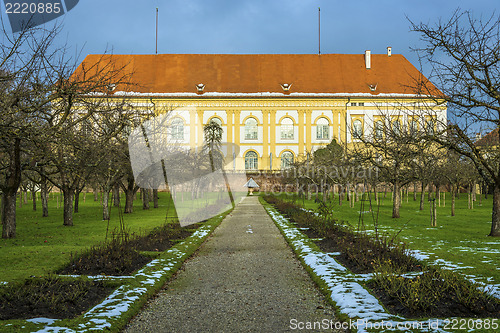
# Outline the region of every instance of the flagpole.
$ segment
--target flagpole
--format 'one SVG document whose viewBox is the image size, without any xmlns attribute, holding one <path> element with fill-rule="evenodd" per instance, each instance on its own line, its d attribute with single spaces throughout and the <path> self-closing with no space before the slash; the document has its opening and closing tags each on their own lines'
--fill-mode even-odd
<svg viewBox="0 0 500 333">
<path fill-rule="evenodd" d="M 156 54 L 158 54 L 158 6 L 156 9 Z"/>
<path fill-rule="evenodd" d="M 321 31 L 320 26 L 321 22 L 320 17 L 320 7 L 318 7 L 318 53 L 320 56 L 321 52 Z"/>
</svg>

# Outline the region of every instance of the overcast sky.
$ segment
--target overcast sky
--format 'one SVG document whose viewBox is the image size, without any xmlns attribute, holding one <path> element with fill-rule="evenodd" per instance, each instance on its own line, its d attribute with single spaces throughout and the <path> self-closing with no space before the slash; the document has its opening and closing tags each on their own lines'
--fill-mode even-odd
<svg viewBox="0 0 500 333">
<path fill-rule="evenodd" d="M 107 50 L 117 54 L 151 54 L 155 52 L 155 25 L 156 7 L 159 7 L 159 30 L 158 53 L 318 53 L 318 7 L 321 7 L 321 53 L 362 53 L 368 48 L 374 53 L 385 53 L 387 46 L 393 46 L 393 53 L 403 54 L 418 68 L 416 55 L 409 50 L 420 42 L 418 34 L 410 32 L 407 17 L 416 22 L 435 22 L 441 18 L 448 18 L 457 7 L 473 10 L 475 14 L 487 16 L 500 7 L 500 0 L 378 0 L 374 1 L 348 0 L 230 0 L 80 0 L 77 6 L 62 18 L 63 30 L 59 40 L 66 41 L 71 48 L 81 50 L 81 59 L 88 54 L 102 53 Z M 6 17 L 2 2 L 2 18 L 5 22 Z"/>
<path fill-rule="evenodd" d="M 490 17 L 495 10 L 497 15 L 500 8 L 500 0 L 291 0 L 113 0 L 81 0 L 74 8 L 55 23 L 62 25 L 62 31 L 58 38 L 58 43 L 67 45 L 74 57 L 75 64 L 80 63 L 87 54 L 100 54 L 106 51 L 116 54 L 155 54 L 155 19 L 157 6 L 159 10 L 159 30 L 158 53 L 227 53 L 231 54 L 264 53 L 277 54 L 318 53 L 318 7 L 321 7 L 321 53 L 361 54 L 368 49 L 375 53 L 386 53 L 386 46 L 392 46 L 394 54 L 402 54 L 420 70 L 417 55 L 409 49 L 419 46 L 419 34 L 410 31 L 409 19 L 414 22 L 435 23 L 440 19 L 447 20 L 456 9 L 471 10 L 475 17 Z M 1 0 L 3 26 L 8 28 L 7 35 L 11 33 L 5 12 L 4 2 Z M 429 67 L 423 64 L 423 74 L 429 76 Z M 48 28 L 53 27 L 55 22 L 50 22 Z"/>
</svg>

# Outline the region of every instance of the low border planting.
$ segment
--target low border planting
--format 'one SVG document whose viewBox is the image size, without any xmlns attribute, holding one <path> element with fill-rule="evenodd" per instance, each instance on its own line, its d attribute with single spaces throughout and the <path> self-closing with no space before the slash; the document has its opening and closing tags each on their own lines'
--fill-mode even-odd
<svg viewBox="0 0 500 333">
<path fill-rule="evenodd" d="M 147 300 L 161 289 L 164 284 L 169 280 L 182 265 L 185 260 L 190 257 L 222 221 L 229 211 L 210 219 L 197 229 L 193 234 L 164 252 L 160 253 L 158 257 L 130 276 L 90 276 L 86 278 L 97 280 L 112 280 L 122 285 L 115 290 L 102 302 L 75 319 L 63 319 L 59 320 L 43 318 L 38 318 L 26 320 L 8 320 L 0 322 L 0 331 L 5 332 L 71 332 L 105 331 L 116 332 L 121 330 L 134 315 L 138 313 Z"/>
<path fill-rule="evenodd" d="M 356 327 L 359 332 L 376 331 L 380 332 L 399 331 L 406 325 L 413 327 L 418 326 L 418 329 L 411 330 L 417 332 L 448 332 L 443 329 L 447 320 L 437 318 L 413 320 L 389 313 L 381 304 L 364 286 L 373 277 L 373 273 L 363 274 L 355 274 L 334 259 L 340 253 L 333 253 L 327 254 L 320 251 L 315 243 L 302 233 L 298 228 L 271 205 L 261 198 L 263 205 L 299 259 L 325 295 L 331 299 L 338 308 L 343 317 L 347 317 L 352 321 L 357 321 Z M 385 323 L 384 329 L 373 329 L 373 323 Z M 468 331 L 484 331 L 493 332 L 494 330 L 477 329 Z"/>
</svg>

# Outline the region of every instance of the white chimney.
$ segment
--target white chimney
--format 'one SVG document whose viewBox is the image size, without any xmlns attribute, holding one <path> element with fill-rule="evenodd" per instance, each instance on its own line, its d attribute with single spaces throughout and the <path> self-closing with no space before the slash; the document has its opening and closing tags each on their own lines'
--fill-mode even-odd
<svg viewBox="0 0 500 333">
<path fill-rule="evenodd" d="M 388 46 L 390 47 L 387 47 L 387 54 L 390 58 L 392 54 L 392 47 Z"/>
<path fill-rule="evenodd" d="M 365 65 L 366 69 L 371 69 L 371 52 L 370 50 L 366 50 L 365 53 Z"/>
</svg>

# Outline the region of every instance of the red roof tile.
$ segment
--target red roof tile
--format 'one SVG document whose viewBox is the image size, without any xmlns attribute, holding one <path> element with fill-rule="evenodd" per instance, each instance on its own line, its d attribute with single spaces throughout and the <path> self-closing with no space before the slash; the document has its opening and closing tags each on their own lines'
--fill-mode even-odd
<svg viewBox="0 0 500 333">
<path fill-rule="evenodd" d="M 289 93 L 315 94 L 319 93 L 354 94 L 415 94 L 415 84 L 419 79 L 425 81 L 429 91 L 435 96 L 442 95 L 404 56 L 400 55 L 371 54 L 371 69 L 365 69 L 364 54 L 263 54 L 241 55 L 215 54 L 162 54 L 158 55 L 88 55 L 74 74 L 82 73 L 82 64 L 86 68 L 90 68 L 100 62 L 112 61 L 115 66 L 124 67 L 124 72 L 132 75 L 131 81 L 136 86 L 129 88 L 118 86 L 115 91 L 131 91 L 143 93 L 197 93 L 196 85 L 200 83 L 205 84 L 204 92 L 233 93 L 283 93 L 282 83 L 293 84 Z M 376 85 L 376 91 L 371 91 L 369 85 Z M 428 91 L 420 91 L 425 96 Z"/>
<path fill-rule="evenodd" d="M 499 141 L 499 131 L 500 130 L 496 129 L 487 134 L 476 142 L 476 146 L 493 146 L 498 145 Z"/>
</svg>

